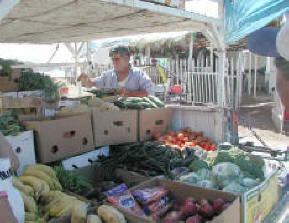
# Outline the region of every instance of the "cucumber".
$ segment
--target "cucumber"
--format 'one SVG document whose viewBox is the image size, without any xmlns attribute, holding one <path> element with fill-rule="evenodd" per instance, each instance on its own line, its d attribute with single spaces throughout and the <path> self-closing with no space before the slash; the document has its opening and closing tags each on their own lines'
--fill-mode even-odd
<svg viewBox="0 0 289 223">
<path fill-rule="evenodd" d="M 150 103 L 153 109 L 154 108 L 158 108 L 158 106 L 151 100 L 147 97 L 145 97 L 143 98 L 144 102 Z"/>
<path fill-rule="evenodd" d="M 116 106 L 120 108 L 125 108 L 126 107 L 124 103 L 124 102 L 117 100 L 119 101 L 115 101 L 114 104 Z"/>
<path fill-rule="evenodd" d="M 152 104 L 147 102 L 139 102 L 138 104 L 142 106 L 144 108 L 153 108 Z"/>
<path fill-rule="evenodd" d="M 148 98 L 153 102 L 160 108 L 166 107 L 165 106 L 165 104 L 158 98 L 154 96 L 149 96 Z"/>
<path fill-rule="evenodd" d="M 139 97 L 130 97 L 126 98 L 127 103 L 128 102 L 132 102 L 136 103 L 143 102 L 143 98 Z"/>
<path fill-rule="evenodd" d="M 127 102 L 124 102 L 125 107 L 131 109 L 143 109 L 144 107 L 139 103 L 129 102 L 125 101 Z"/>
</svg>

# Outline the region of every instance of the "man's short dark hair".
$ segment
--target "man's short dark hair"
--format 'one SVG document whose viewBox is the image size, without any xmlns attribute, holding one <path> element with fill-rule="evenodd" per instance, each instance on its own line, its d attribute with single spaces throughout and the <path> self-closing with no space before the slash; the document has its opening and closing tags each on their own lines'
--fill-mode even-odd
<svg viewBox="0 0 289 223">
<path fill-rule="evenodd" d="M 283 77 L 284 79 L 289 81 L 289 61 L 288 61 L 282 57 L 279 57 L 275 59 L 275 61 L 276 67 Z"/>
</svg>

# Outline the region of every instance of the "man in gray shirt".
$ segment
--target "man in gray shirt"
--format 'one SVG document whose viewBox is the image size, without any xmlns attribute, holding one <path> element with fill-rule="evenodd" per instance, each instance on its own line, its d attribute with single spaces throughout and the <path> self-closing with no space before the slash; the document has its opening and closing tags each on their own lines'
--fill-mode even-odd
<svg viewBox="0 0 289 223">
<path fill-rule="evenodd" d="M 130 67 L 129 61 L 130 53 L 128 47 L 122 46 L 118 46 L 111 49 L 109 54 L 112 59 L 114 70 L 109 71 L 105 72 L 99 77 L 92 81 L 85 75 L 81 75 L 78 79 L 80 81 L 87 87 L 92 87 L 94 86 L 98 88 L 116 88 L 120 89 L 120 95 L 130 97 L 144 97 L 150 95 L 154 95 L 154 84 L 151 80 L 150 77 L 143 72 L 138 69 Z"/>
</svg>

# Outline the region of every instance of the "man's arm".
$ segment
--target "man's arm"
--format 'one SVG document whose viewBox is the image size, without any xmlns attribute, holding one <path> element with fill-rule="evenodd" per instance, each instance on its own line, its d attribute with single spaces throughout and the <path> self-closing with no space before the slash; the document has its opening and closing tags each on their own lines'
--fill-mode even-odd
<svg viewBox="0 0 289 223">
<path fill-rule="evenodd" d="M 155 85 L 152 81 L 150 77 L 145 73 L 141 71 L 140 72 L 140 92 L 146 92 L 146 96 L 150 95 L 154 95 L 155 91 Z M 145 97 L 144 95 L 143 97 Z"/>
<path fill-rule="evenodd" d="M 85 87 L 90 88 L 94 87 L 103 88 L 104 84 L 104 74 L 103 74 L 99 77 L 97 77 L 94 81 L 90 81 L 92 80 L 85 74 L 81 74 L 78 78 L 77 81 L 83 82 L 82 83 Z"/>
</svg>

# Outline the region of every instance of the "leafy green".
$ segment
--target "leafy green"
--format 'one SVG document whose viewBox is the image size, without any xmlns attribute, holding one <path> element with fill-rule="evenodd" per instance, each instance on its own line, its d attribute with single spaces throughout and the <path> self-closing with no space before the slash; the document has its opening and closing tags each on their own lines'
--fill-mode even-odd
<svg viewBox="0 0 289 223">
<path fill-rule="evenodd" d="M 203 168 L 208 169 L 209 169 L 209 167 L 206 161 L 200 160 L 196 160 L 192 162 L 191 163 L 189 167 L 189 170 L 195 172 Z"/>
<path fill-rule="evenodd" d="M 10 81 L 11 79 L 11 77 L 13 69 L 10 67 L 13 65 L 18 64 L 18 62 L 14 60 L 9 60 L 0 58 L 0 67 L 1 65 L 2 69 L 0 69 L 0 76 L 5 76 L 9 77 Z"/>
<path fill-rule="evenodd" d="M 23 127 L 20 123 L 16 114 L 11 111 L 7 111 L 2 114 L 0 114 L 0 131 L 4 136 L 11 135 L 15 136 L 16 135 L 20 132 L 22 132 L 24 128 Z"/>
<path fill-rule="evenodd" d="M 64 190 L 73 192 L 79 194 L 83 194 L 89 190 L 92 189 L 92 186 L 90 182 L 85 178 L 81 175 L 74 171 L 69 171 L 60 166 L 55 166 L 54 169 L 56 173 L 56 175 L 60 182 Z"/>
<path fill-rule="evenodd" d="M 55 83 L 49 76 L 43 76 L 45 75 L 39 73 L 35 73 L 31 71 L 23 71 L 19 79 L 19 91 L 30 91 L 43 90 L 44 94 L 44 98 L 47 100 L 58 100 L 59 98 L 59 88 L 61 87 L 59 83 Z"/>
<path fill-rule="evenodd" d="M 238 155 L 234 161 L 235 164 L 239 166 L 242 171 L 245 171 L 251 175 L 254 176 L 253 178 L 263 181 L 265 178 L 263 170 L 264 162 L 262 158 L 258 157 L 254 157 L 243 155 Z"/>
</svg>

